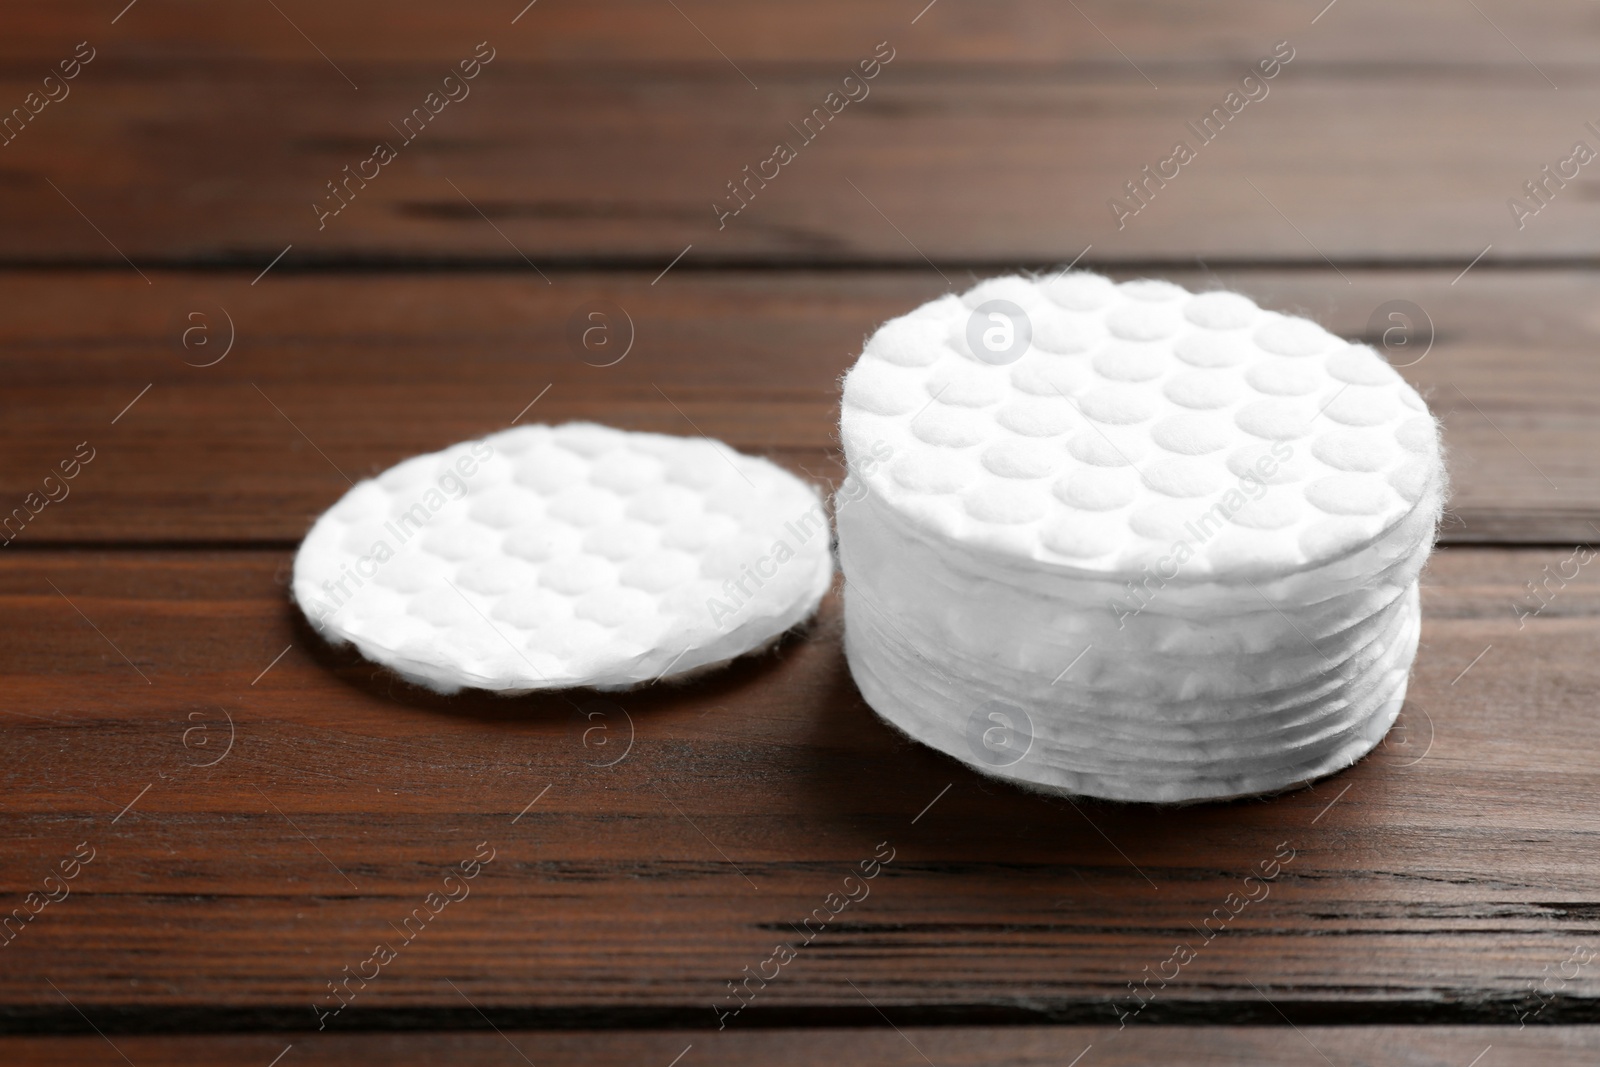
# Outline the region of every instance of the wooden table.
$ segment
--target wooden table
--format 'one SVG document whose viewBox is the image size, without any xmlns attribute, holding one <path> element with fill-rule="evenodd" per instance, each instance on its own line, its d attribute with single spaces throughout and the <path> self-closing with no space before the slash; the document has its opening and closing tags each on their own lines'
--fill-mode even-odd
<svg viewBox="0 0 1600 1067">
<path fill-rule="evenodd" d="M 0 557 L 2 904 L 23 910 L 0 946 L 0 1063 L 750 1064 L 1593 1064 L 1600 1056 L 1600 770 L 1594 724 L 1600 596 L 1576 546 L 1600 535 L 1600 165 L 1575 161 L 1575 141 L 1600 150 L 1600 7 L 1578 3 L 1178 0 L 737 3 L 731 0 L 264 3 L 10 4 L 0 36 L 0 106 L 16 108 L 0 149 L 0 509 L 18 508 Z M 1041 798 L 1006 787 L 895 734 L 864 706 L 842 662 L 837 598 L 808 630 L 711 678 L 614 696 L 597 733 L 561 698 L 434 697 L 316 639 L 285 593 L 292 552 L 311 520 L 357 480 L 408 456 L 522 421 L 590 418 L 633 429 L 710 434 L 827 484 L 838 478 L 837 381 L 875 324 L 977 277 L 1073 262 L 1112 273 L 1231 288 L 1382 346 L 1443 417 L 1456 492 L 1425 582 L 1422 648 L 1399 729 L 1358 767 L 1280 798 L 1172 810 Z M 871 890 L 734 1006 L 729 984 L 760 971 L 860 860 L 892 852 Z M 570 342 L 569 322 L 604 303 L 628 353 L 612 366 Z M 1197 927 L 1276 854 L 1293 860 L 1209 942 Z M 1192 942 L 1196 956 L 1150 1000 L 1139 983 Z M 767 165 L 782 140 L 794 155 L 736 201 L 728 185 Z M 1160 184 L 1145 176 L 1168 159 L 1182 139 L 1194 156 Z M 1189 126 L 1221 107 L 1210 141 Z"/>
</svg>

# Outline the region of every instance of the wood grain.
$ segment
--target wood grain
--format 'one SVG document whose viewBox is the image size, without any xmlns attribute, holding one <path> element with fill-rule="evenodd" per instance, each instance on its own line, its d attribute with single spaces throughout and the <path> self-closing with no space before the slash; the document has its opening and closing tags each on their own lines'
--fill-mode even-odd
<svg viewBox="0 0 1600 1067">
<path fill-rule="evenodd" d="M 78 40 L 92 36 L 98 52 L 64 101 L 47 106 L 3 152 L 0 263 L 195 263 L 266 264 L 289 245 L 288 264 L 460 260 L 553 268 L 602 261 L 659 269 L 691 244 L 692 263 L 1066 262 L 1092 244 L 1091 262 L 1234 260 L 1466 263 L 1493 244 L 1484 262 L 1595 258 L 1600 185 L 1585 169 L 1520 229 L 1506 202 L 1561 159 L 1600 117 L 1596 13 L 1565 6 L 1423 4 L 1404 12 L 1348 0 L 1311 25 L 1312 11 L 1238 2 L 1191 12 L 1176 4 L 1063 6 L 1015 2 L 994 13 L 941 3 L 914 25 L 899 8 L 706 4 L 693 21 L 668 5 L 633 3 L 624 17 L 557 1 L 532 8 L 515 28 L 505 7 L 341 6 L 295 14 L 185 4 L 134 11 L 112 28 L 71 9 L 34 19 L 0 82 L 0 101 L 20 101 Z M 1208 145 L 1189 131 L 1277 41 L 1289 41 L 1296 58 Z M 894 62 L 810 144 L 792 130 L 880 40 L 894 50 Z M 497 56 L 470 87 L 407 145 L 393 127 L 486 37 Z M 1107 202 L 1184 139 L 1199 155 L 1121 228 Z M 786 139 L 800 153 L 725 227 L 711 206 Z M 313 206 L 382 140 L 400 153 L 336 218 L 321 221 Z M 1515 19 L 1512 45 L 1494 27 Z"/>
<path fill-rule="evenodd" d="M 1600 23 L 1587 8 L 1549 1 L 1478 0 L 1483 16 L 1448 0 L 1420 0 L 1397 8 L 1374 0 L 1341 0 L 1333 10 L 1310 4 L 1290 9 L 1272 0 L 1219 0 L 1200 10 L 1179 0 L 1142 0 L 1137 5 L 1088 0 L 1073 10 L 1047 0 L 992 0 L 980 9 L 971 5 L 820 0 L 801 6 L 728 0 L 691 0 L 677 11 L 651 0 L 615 0 L 603 6 L 572 0 L 540 0 L 535 7 L 509 0 L 460 0 L 445 7 L 418 0 L 351 0 L 337 5 L 279 4 L 284 14 L 182 0 L 139 6 L 112 24 L 122 5 L 71 1 L 26 11 L 0 43 L 0 57 L 10 62 L 53 60 L 61 46 L 95 33 L 127 54 L 185 64 L 216 55 L 302 64 L 337 85 L 337 74 L 316 54 L 307 36 L 344 67 L 455 59 L 454 42 L 491 35 L 513 42 L 522 56 L 548 63 L 720 64 L 719 51 L 743 63 L 777 66 L 855 60 L 859 41 L 903 34 L 928 61 L 956 64 L 1123 63 L 1116 47 L 1138 62 L 1233 64 L 1254 59 L 1256 43 L 1273 31 L 1314 34 L 1330 57 L 1349 62 L 1471 64 L 1483 70 L 1520 67 L 1530 79 L 1538 76 L 1493 25 L 1511 28 L 1518 46 L 1542 67 L 1591 66 L 1596 58 L 1587 40 Z"/>
<path fill-rule="evenodd" d="M 819 1063 L 889 1067 L 1056 1067 L 1146 1067 L 1151 1064 L 1180 1063 L 1204 1067 L 1325 1067 L 1328 1062 L 1394 1067 L 1464 1066 L 1491 1046 L 1500 1062 L 1538 1062 L 1545 1067 L 1590 1067 L 1600 1046 L 1600 1032 L 1591 1027 L 1537 1027 L 1521 1031 L 1487 1027 L 1265 1027 L 1175 1027 L 1127 1029 L 1076 1027 L 892 1028 L 881 1019 L 876 1027 L 791 1030 L 721 1031 L 558 1032 L 538 1031 L 323 1035 L 253 1035 L 194 1037 L 117 1036 L 115 1046 L 141 1067 L 266 1064 L 290 1046 L 282 1065 L 375 1065 L 387 1067 L 442 1063 L 489 1067 L 519 1062 L 518 1052 L 536 1064 L 667 1067 L 682 1053 L 681 1064 L 720 1065 L 770 1064 L 779 1067 Z M 105 1037 L 74 1038 L 0 1038 L 0 1056 L 39 1067 L 117 1061 Z"/>
<path fill-rule="evenodd" d="M 1600 10 L 1574 3 L 1180 0 L 752 4 L 738 0 L 207 4 L 110 2 L 19 7 L 0 36 L 0 118 L 85 40 L 96 58 L 0 152 L 0 515 L 26 503 L 83 443 L 95 456 L 0 552 L 0 920 L 56 894 L 29 922 L 0 925 L 0 1063 L 509 1063 L 1236 1064 L 1592 1064 L 1600 1039 L 1595 953 L 1600 941 L 1592 716 L 1600 593 L 1563 560 L 1598 533 L 1600 172 L 1588 166 L 1519 226 L 1507 203 L 1581 139 L 1600 147 Z M 1424 639 L 1401 728 L 1356 769 L 1273 799 L 1170 810 L 1036 798 L 982 778 L 885 728 L 861 702 L 840 656 L 838 602 L 775 650 L 691 685 L 513 700 L 427 695 L 312 635 L 285 596 L 292 549 L 310 521 L 357 480 L 408 456 L 523 420 L 597 419 L 623 427 L 717 436 L 826 484 L 836 477 L 837 380 L 876 324 L 978 276 L 1081 258 L 1083 264 L 1233 289 L 1376 343 L 1397 300 L 1428 325 L 1388 353 L 1443 419 L 1456 493 L 1426 585 Z M 1122 226 L 1108 204 L 1281 41 L 1295 59 Z M 481 42 L 496 52 L 472 86 L 321 226 L 311 205 Z M 712 206 L 880 42 L 893 62 L 735 217 Z M 734 1017 L 728 991 L 881 847 L 895 859 Z M 633 344 L 614 366 L 570 344 L 567 324 L 600 300 L 627 317 Z M 1283 847 L 1295 857 L 1213 940 L 1197 928 Z M 382 940 L 401 948 L 340 1014 L 328 987 Z M 1155 997 L 1132 992 L 1181 942 L 1200 950 Z M 483 844 L 495 856 L 469 883 L 443 881 Z M 94 853 L 59 894 L 52 879 L 81 843 Z"/>
<path fill-rule="evenodd" d="M 876 325 L 946 291 L 943 278 L 924 271 L 709 274 L 578 274 L 550 283 L 508 274 L 282 275 L 253 287 L 240 275 L 157 274 L 154 287 L 119 272 L 11 273 L 3 281 L 13 300 L 0 322 L 0 501 L 15 508 L 84 440 L 97 452 L 62 502 L 46 505 L 15 538 L 13 548 L 68 542 L 293 542 L 350 484 L 408 457 L 524 420 L 594 419 L 629 428 L 717 437 L 826 481 L 838 476 L 835 441 L 839 379 Z M 1586 272 L 1485 270 L 1480 266 L 1453 283 L 1454 271 L 1155 271 L 1198 290 L 1221 285 L 1243 289 L 1268 307 L 1311 315 L 1342 335 L 1380 343 L 1391 321 L 1373 313 L 1393 300 L 1411 301 L 1421 312 L 1408 346 L 1393 345 L 1391 359 L 1420 387 L 1444 421 L 1455 490 L 1446 540 L 1543 542 L 1591 540 L 1600 521 L 1600 475 L 1588 458 L 1600 449 L 1600 366 L 1593 358 L 1600 279 Z M 621 308 L 633 326 L 634 346 L 614 367 L 589 366 L 565 338 L 570 317 L 596 300 Z M 236 345 L 220 363 L 200 368 L 223 353 L 231 322 Z"/>
<path fill-rule="evenodd" d="M 1423 643 L 1401 729 L 1373 756 L 1339 777 L 1269 800 L 1168 809 L 1046 799 L 993 783 L 892 732 L 862 704 L 840 656 L 838 604 L 778 650 L 696 684 L 612 696 L 606 731 L 585 741 L 566 698 L 434 697 L 311 636 L 284 597 L 284 552 L 39 552 L 0 561 L 0 606 L 19 626 L 0 654 L 7 694 L 0 891 L 14 906 L 83 841 L 97 851 L 64 900 L 47 906 L 4 950 L 0 1010 L 9 1028 L 78 1028 L 80 1019 L 45 978 L 104 1029 L 316 1029 L 328 984 L 388 940 L 399 956 L 328 1025 L 330 1031 L 392 1026 L 476 1027 L 480 1007 L 504 1026 L 715 1026 L 731 980 L 762 964 L 863 860 L 893 849 L 867 897 L 831 922 L 728 1026 L 878 1025 L 875 1005 L 905 1025 L 1047 1021 L 1111 1025 L 1138 1005 L 1128 987 L 1192 942 L 1198 954 L 1132 1021 L 1278 1023 L 1429 1022 L 1593 1022 L 1594 966 L 1562 965 L 1600 933 L 1600 869 L 1587 843 L 1600 810 L 1588 721 L 1600 600 L 1585 571 L 1520 626 L 1513 604 L 1566 550 L 1451 549 L 1438 553 L 1427 578 Z M 397 927 L 483 841 L 496 853 L 469 890 L 408 944 Z M 1286 847 L 1295 853 L 1267 892 L 1206 944 L 1197 930 L 1260 863 Z"/>
</svg>

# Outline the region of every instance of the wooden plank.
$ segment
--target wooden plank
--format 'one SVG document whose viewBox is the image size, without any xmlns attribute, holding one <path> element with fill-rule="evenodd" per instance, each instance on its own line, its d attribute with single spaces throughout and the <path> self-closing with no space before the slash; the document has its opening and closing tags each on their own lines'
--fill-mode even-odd
<svg viewBox="0 0 1600 1067">
<path fill-rule="evenodd" d="M 0 57 L 10 64 L 53 61 L 61 45 L 97 33 L 122 53 L 189 64 L 222 54 L 243 60 L 303 63 L 337 85 L 338 77 L 307 41 L 307 36 L 344 68 L 422 60 L 454 60 L 453 41 L 493 34 L 515 43 L 521 56 L 549 63 L 716 63 L 720 51 L 744 65 L 853 61 L 859 42 L 899 34 L 914 42 L 925 60 L 951 63 L 1122 63 L 1117 47 L 1138 62 L 1239 63 L 1255 59 L 1254 45 L 1265 36 L 1310 32 L 1340 61 L 1452 63 L 1529 69 L 1517 46 L 1543 68 L 1593 64 L 1594 18 L 1581 8 L 1545 0 L 1519 5 L 1506 0 L 1478 0 L 1484 16 L 1445 0 L 1420 0 L 1397 8 L 1374 0 L 1341 0 L 1333 11 L 1312 3 L 1291 9 L 1270 0 L 1220 0 L 1201 11 L 1178 0 L 1145 0 L 1136 6 L 1093 0 L 1078 5 L 1083 15 L 1048 0 L 992 0 L 981 8 L 940 3 L 864 4 L 843 0 L 816 0 L 803 8 L 777 3 L 701 0 L 678 4 L 684 14 L 650 0 L 614 0 L 603 8 L 570 0 L 540 0 L 536 7 L 499 0 L 459 0 L 446 9 L 416 0 L 355 0 L 337 5 L 279 4 L 285 15 L 209 5 L 202 0 L 171 0 L 137 8 L 111 23 L 120 6 L 67 2 L 20 10 L 10 18 Z M 1495 32 L 1495 24 L 1508 29 L 1516 47 Z"/>
<path fill-rule="evenodd" d="M 1082 1027 L 902 1028 L 899 1033 L 880 1022 L 877 1028 L 733 1031 L 431 1033 L 177 1037 L 118 1036 L 114 1044 L 140 1067 L 202 1067 L 267 1063 L 285 1050 L 283 1067 L 378 1065 L 385 1067 L 443 1063 L 491 1067 L 517 1062 L 517 1052 L 536 1063 L 669 1067 L 674 1062 L 710 1067 L 760 1063 L 783 1067 L 821 1063 L 885 1067 L 1035 1067 L 1081 1063 L 1085 1067 L 1142 1067 L 1155 1063 L 1181 1063 L 1204 1067 L 1324 1067 L 1329 1061 L 1391 1067 L 1464 1066 L 1491 1046 L 1500 1063 L 1535 1055 L 1543 1067 L 1590 1067 L 1600 1046 L 1600 1034 L 1593 1027 L 1541 1027 L 1522 1030 L 1486 1027 L 1301 1027 L 1173 1027 L 1124 1030 Z M 0 1053 L 11 1061 L 44 1067 L 115 1060 L 105 1038 L 0 1038 Z"/>
<path fill-rule="evenodd" d="M 692 243 L 692 262 L 1068 261 L 1092 242 L 1096 261 L 1237 259 L 1467 262 L 1492 243 L 1486 261 L 1595 256 L 1600 204 L 1586 169 L 1520 230 L 1506 202 L 1566 156 L 1600 114 L 1593 14 L 1565 5 L 1384 5 L 1347 0 L 1312 25 L 1313 11 L 1240 1 L 1198 13 L 1171 2 L 1090 7 L 1013 3 L 996 12 L 940 4 L 912 26 L 904 11 L 857 6 L 693 5 L 698 16 L 638 0 L 626 16 L 554 2 L 532 8 L 515 28 L 499 5 L 441 11 L 339 5 L 295 14 L 325 60 L 278 14 L 182 4 L 132 12 L 111 28 L 81 9 L 29 14 L 0 84 L 0 101 L 20 101 L 86 35 L 98 51 L 65 100 L 47 106 L 4 151 L 0 260 L 161 264 L 179 260 L 265 264 L 291 244 L 288 262 L 460 258 L 551 267 L 598 258 L 661 267 Z M 1296 56 L 1210 145 L 1188 130 L 1283 39 Z M 882 40 L 895 60 L 810 144 L 792 130 Z M 495 61 L 411 143 L 394 128 L 485 38 Z M 1108 205 L 1143 168 L 1167 159 L 1181 139 L 1198 155 L 1121 229 Z M 713 207 L 782 140 L 799 154 L 725 227 Z M 394 141 L 398 158 L 349 188 L 350 206 L 322 221 L 315 205 L 381 141 Z"/>
<path fill-rule="evenodd" d="M 1423 640 L 1401 733 L 1341 777 L 1269 800 L 1170 809 L 1047 800 L 984 779 L 885 728 L 860 701 L 842 660 L 835 600 L 811 629 L 768 654 L 695 684 L 612 696 L 602 748 L 566 698 L 434 697 L 315 640 L 283 598 L 286 552 L 49 552 L 0 557 L 0 607 L 14 624 L 0 655 L 5 694 L 0 892 L 12 908 L 85 841 L 94 858 L 4 949 L 0 1009 L 10 1027 L 82 1028 L 74 1005 L 103 1027 L 153 1029 L 477 1027 L 480 1008 L 503 1027 L 860 1025 L 986 1022 L 1278 1023 L 1280 1009 L 1299 1022 L 1594 1022 L 1596 968 L 1573 958 L 1600 935 L 1600 863 L 1591 844 L 1600 809 L 1600 774 L 1588 752 L 1600 597 L 1587 573 L 1545 587 L 1549 606 L 1519 623 L 1526 582 L 1564 569 L 1565 550 L 1443 549 L 1427 575 Z M 760 969 L 862 861 L 890 853 L 865 897 L 835 917 L 733 1017 L 728 983 Z M 1267 890 L 1206 943 L 1200 929 L 1260 865 L 1293 849 Z M 379 941 L 396 954 L 338 1015 L 327 983 L 366 969 Z M 469 886 L 443 880 L 483 843 L 495 854 Z M 437 890 L 459 897 L 418 930 L 400 925 Z M 1165 987 L 1144 984 L 1184 942 L 1196 954 Z"/>
<path fill-rule="evenodd" d="M 282 275 L 253 286 L 239 274 L 157 273 L 152 287 L 123 272 L 12 272 L 2 282 L 11 299 L 1 322 L 0 501 L 14 509 L 85 440 L 96 455 L 61 502 L 44 506 L 15 539 L 16 546 L 72 542 L 293 542 L 349 485 L 411 455 L 502 428 L 514 418 L 553 421 L 586 417 L 630 428 L 688 434 L 700 430 L 824 480 L 836 478 L 837 381 L 875 325 L 945 291 L 945 281 L 927 268 L 917 271 L 718 274 L 577 273 L 547 284 L 516 274 Z M 1391 355 L 1422 390 L 1444 419 L 1456 494 L 1443 536 L 1452 541 L 1572 541 L 1593 539 L 1600 519 L 1600 474 L 1588 460 L 1600 447 L 1600 372 L 1590 309 L 1600 297 L 1600 280 L 1587 272 L 1491 271 L 1480 266 L 1456 281 L 1454 271 L 1158 271 L 1195 289 L 1224 284 L 1252 293 L 1265 306 L 1307 313 L 1341 334 L 1380 342 L 1392 323 L 1377 311 L 1395 299 L 1416 304 L 1417 332 Z M 632 323 L 635 345 L 614 367 L 590 366 L 613 359 L 569 347 L 567 323 L 594 300 L 620 308 L 616 344 Z"/>
</svg>

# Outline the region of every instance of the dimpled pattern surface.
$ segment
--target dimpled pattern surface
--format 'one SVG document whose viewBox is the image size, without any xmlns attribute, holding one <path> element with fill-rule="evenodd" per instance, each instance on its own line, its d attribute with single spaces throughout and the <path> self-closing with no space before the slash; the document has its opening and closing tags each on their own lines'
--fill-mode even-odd
<svg viewBox="0 0 1600 1067">
<path fill-rule="evenodd" d="M 840 430 L 848 459 L 888 446 L 895 459 L 859 474 L 869 490 L 926 532 L 1003 555 L 1094 573 L 1136 573 L 1163 560 L 1180 537 L 1193 543 L 1185 573 L 1224 580 L 1268 577 L 1319 564 L 1381 536 L 1443 480 L 1437 428 L 1421 397 L 1371 348 L 1345 342 L 1307 320 L 1261 309 L 1244 296 L 1226 291 L 1195 294 L 1161 281 L 1114 282 L 1080 271 L 1041 280 L 1012 276 L 985 281 L 962 296 L 948 295 L 880 327 L 845 380 Z M 968 322 L 975 309 L 989 300 L 1009 300 L 1028 315 L 1033 343 L 1015 362 L 991 366 L 969 350 Z"/>
<path fill-rule="evenodd" d="M 365 656 L 441 693 L 469 687 L 509 692 L 582 686 L 620 688 L 695 671 L 762 647 L 813 613 L 833 577 L 827 519 L 817 492 L 779 467 L 707 439 L 627 432 L 590 423 L 523 426 L 406 461 L 355 487 L 312 526 L 296 558 L 292 593 L 326 639 L 353 643 Z"/>
</svg>

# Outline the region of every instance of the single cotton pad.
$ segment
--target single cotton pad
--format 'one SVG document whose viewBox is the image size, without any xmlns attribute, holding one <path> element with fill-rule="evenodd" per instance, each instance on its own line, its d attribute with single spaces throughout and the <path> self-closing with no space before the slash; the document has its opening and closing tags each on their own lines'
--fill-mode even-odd
<svg viewBox="0 0 1600 1067">
<path fill-rule="evenodd" d="M 410 459 L 356 486 L 314 524 L 296 556 L 292 594 L 316 627 L 329 641 L 353 643 L 364 655 L 429 688 L 447 693 L 467 687 L 510 693 L 581 686 L 617 689 L 696 671 L 759 649 L 814 613 L 833 576 L 827 517 L 816 491 L 778 466 L 708 439 L 627 432 L 587 422 L 556 426 L 528 425 Z"/>
<path fill-rule="evenodd" d="M 1308 320 L 1262 310 L 1241 295 L 1223 292 L 1194 295 L 1169 282 L 1143 281 L 1117 285 L 1093 274 L 1074 273 L 1040 282 L 1012 276 L 985 282 L 961 297 L 949 295 L 881 327 L 845 380 L 841 427 L 847 457 L 893 456 L 856 472 L 869 490 L 916 527 L 973 549 L 1096 574 L 1138 574 L 1147 566 L 1218 580 L 1263 579 L 1322 564 L 1374 539 L 1405 517 L 1439 479 L 1437 431 L 1422 399 L 1372 348 L 1346 343 Z"/>
<path fill-rule="evenodd" d="M 900 729 L 986 772 L 1052 791 L 1130 800 L 1187 801 L 1277 790 L 1348 765 L 1375 745 L 1398 709 L 1420 631 L 1417 584 L 1448 489 L 1436 424 L 1421 397 L 1372 349 L 1342 341 L 1311 321 L 1262 309 L 1234 292 L 1194 294 L 1159 280 L 1120 284 L 1081 271 L 1039 280 L 1006 276 L 937 300 L 881 327 L 845 379 L 840 431 L 850 472 L 836 502 L 846 605 L 846 658 L 869 704 Z"/>
</svg>

